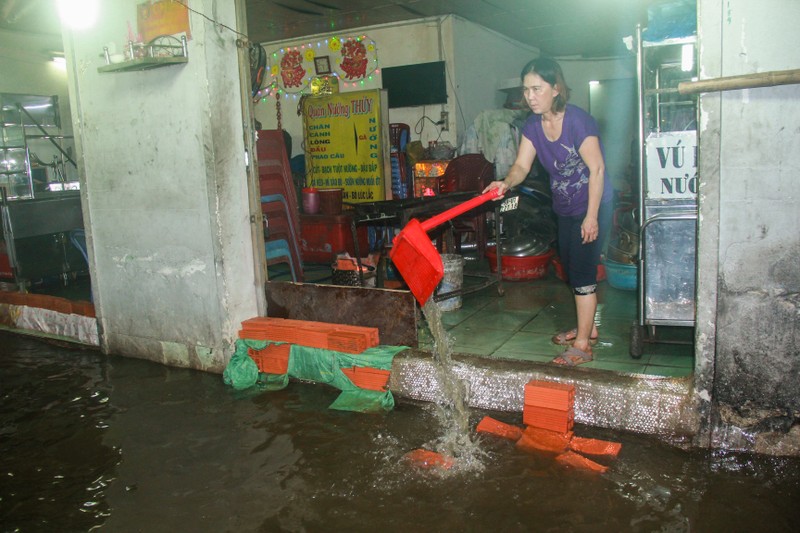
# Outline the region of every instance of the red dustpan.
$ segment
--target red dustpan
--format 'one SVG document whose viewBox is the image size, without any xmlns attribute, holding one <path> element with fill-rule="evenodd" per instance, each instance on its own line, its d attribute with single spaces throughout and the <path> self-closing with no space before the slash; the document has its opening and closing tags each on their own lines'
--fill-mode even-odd
<svg viewBox="0 0 800 533">
<path fill-rule="evenodd" d="M 390 258 L 420 305 L 424 305 L 439 283 L 444 275 L 443 264 L 439 253 L 426 233 L 439 225 L 472 209 L 488 201 L 499 197 L 498 189 L 493 189 L 449 209 L 420 223 L 417 219 L 411 219 L 398 235 L 394 238 Z"/>
</svg>

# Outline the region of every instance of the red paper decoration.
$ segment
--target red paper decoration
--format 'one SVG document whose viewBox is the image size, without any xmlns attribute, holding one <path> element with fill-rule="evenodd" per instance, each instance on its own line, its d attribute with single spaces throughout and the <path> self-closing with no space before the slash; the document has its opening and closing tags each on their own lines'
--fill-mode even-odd
<svg viewBox="0 0 800 533">
<path fill-rule="evenodd" d="M 344 43 L 341 51 L 343 58 L 340 67 L 345 71 L 347 79 L 362 78 L 365 76 L 368 62 L 366 57 L 367 53 L 366 48 L 361 40 L 351 40 Z"/>
<path fill-rule="evenodd" d="M 284 87 L 294 87 L 301 86 L 306 72 L 302 65 L 303 59 L 299 51 L 293 50 L 295 51 L 287 51 L 281 61 L 281 76 Z"/>
</svg>

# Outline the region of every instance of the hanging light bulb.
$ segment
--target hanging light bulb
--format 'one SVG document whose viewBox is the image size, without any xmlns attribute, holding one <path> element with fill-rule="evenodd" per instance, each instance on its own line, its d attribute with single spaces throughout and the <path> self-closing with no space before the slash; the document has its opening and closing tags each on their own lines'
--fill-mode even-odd
<svg viewBox="0 0 800 533">
<path fill-rule="evenodd" d="M 61 21 L 68 27 L 77 30 L 81 30 L 91 28 L 97 22 L 99 7 L 99 0 L 58 0 L 58 10 Z"/>
</svg>

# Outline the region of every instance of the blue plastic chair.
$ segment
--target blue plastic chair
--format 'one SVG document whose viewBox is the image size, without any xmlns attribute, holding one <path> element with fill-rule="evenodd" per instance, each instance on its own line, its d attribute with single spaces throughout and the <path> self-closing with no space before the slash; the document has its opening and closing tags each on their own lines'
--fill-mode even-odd
<svg viewBox="0 0 800 533">
<path fill-rule="evenodd" d="M 81 229 L 74 229 L 69 232 L 69 236 L 70 240 L 73 245 L 81 254 L 84 258 L 88 268 L 89 262 L 88 255 L 85 237 L 85 230 Z"/>
<path fill-rule="evenodd" d="M 86 242 L 85 235 L 85 230 L 80 228 L 74 229 L 69 231 L 69 237 L 70 241 L 75 248 L 81 253 L 86 262 L 87 268 L 89 267 L 89 262 Z M 90 301 L 94 302 L 93 301 L 93 294 L 90 294 Z"/>
<path fill-rule="evenodd" d="M 294 264 L 292 260 L 288 242 L 284 239 L 277 239 L 270 241 L 266 241 L 265 245 L 267 264 L 273 264 L 279 262 L 287 262 L 289 265 L 293 281 L 297 282 L 298 280 Z"/>
<path fill-rule="evenodd" d="M 297 269 L 302 268 L 302 265 L 295 265 L 293 259 L 289 243 L 286 239 L 265 240 L 266 256 L 268 265 L 281 262 L 285 256 L 285 262 L 289 263 L 293 281 L 297 282 L 298 278 Z M 282 194 L 261 195 L 261 204 L 266 203 L 277 202 L 283 205 L 291 237 L 295 243 L 299 242 L 297 237 L 296 230 L 292 221 L 286 199 Z M 299 249 L 296 256 L 300 257 Z"/>
</svg>

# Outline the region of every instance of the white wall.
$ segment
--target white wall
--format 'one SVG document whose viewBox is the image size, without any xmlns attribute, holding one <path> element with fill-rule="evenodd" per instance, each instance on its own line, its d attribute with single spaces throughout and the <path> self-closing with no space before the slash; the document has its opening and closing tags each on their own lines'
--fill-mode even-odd
<svg viewBox="0 0 800 533">
<path fill-rule="evenodd" d="M 520 72 L 526 63 L 539 55 L 538 49 L 520 43 L 486 28 L 457 17 L 454 17 L 454 42 L 455 84 L 453 96 L 458 124 L 459 145 L 463 140 L 463 134 L 482 110 L 502 108 L 507 94 L 500 91 L 501 84 L 510 79 L 518 80 Z"/>
<path fill-rule="evenodd" d="M 252 240 L 236 38 L 236 34 L 197 15 L 190 15 L 189 63 L 144 71 L 100 73 L 102 47 L 112 41 L 121 46 L 126 37 L 127 21 L 136 20 L 136 0 L 101 3 L 100 23 L 92 30 L 65 32 L 65 47 L 70 68 L 70 90 L 76 135 L 81 155 L 83 215 L 87 223 L 93 286 L 103 349 L 118 354 L 151 359 L 173 365 L 222 370 L 241 320 L 257 315 L 257 301 L 264 296 L 255 282 L 254 251 Z M 222 24 L 237 27 L 234 3 L 196 0 L 190 3 L 194 10 L 214 15 Z"/>
<path fill-rule="evenodd" d="M 599 124 L 606 158 L 606 175 L 618 190 L 629 191 L 635 179 L 630 165 L 632 156 L 631 142 L 635 139 L 637 134 L 636 69 L 635 53 L 631 51 L 630 56 L 589 60 L 570 58 L 556 58 L 562 67 L 567 84 L 571 88 L 570 102 L 590 112 Z M 591 90 L 590 81 L 599 81 L 600 85 Z"/>
<path fill-rule="evenodd" d="M 404 23 L 355 29 L 344 34 L 335 33 L 308 36 L 304 38 L 287 41 L 262 43 L 268 55 L 285 48 L 317 43 L 337 35 L 343 38 L 365 34 L 376 43 L 379 68 L 443 60 L 445 55 L 440 45 L 440 29 L 442 25 L 439 19 L 433 18 Z M 411 140 L 422 140 L 424 144 L 437 138 L 438 132 L 431 122 L 423 119 L 425 115 L 438 122 L 442 105 L 414 108 L 396 108 L 390 110 L 389 121 L 409 124 L 412 130 Z M 282 128 L 292 135 L 292 155 L 303 154 L 303 130 L 302 119 L 296 113 L 301 93 L 295 91 L 294 94 L 286 94 L 280 98 Z M 274 93 L 257 101 L 255 108 L 255 118 L 260 121 L 264 129 L 275 129 L 278 125 L 276 99 Z M 352 82 L 340 83 L 340 92 L 382 88 L 382 80 L 379 72 L 356 87 L 349 86 Z M 442 140 L 456 141 L 453 132 L 442 135 Z M 263 84 L 267 85 L 272 81 L 268 77 Z"/>
<path fill-rule="evenodd" d="M 347 33 L 345 37 L 365 34 L 377 43 L 380 68 L 444 60 L 446 64 L 448 91 L 448 104 L 423 107 L 395 108 L 389 110 L 390 122 L 406 123 L 412 128 L 411 140 L 420 140 L 425 147 L 432 140 L 446 141 L 457 147 L 466 128 L 481 110 L 502 107 L 505 95 L 498 91 L 499 82 L 518 75 L 527 60 L 536 55 L 537 51 L 492 31 L 454 16 L 446 16 L 357 29 Z M 302 154 L 302 123 L 296 112 L 299 94 L 284 96 L 281 100 L 282 127 L 293 136 L 293 155 Z M 256 104 L 255 115 L 265 129 L 277 128 L 276 98 L 269 96 Z M 283 48 L 313 44 L 334 34 L 322 34 L 289 41 L 262 43 L 268 54 Z M 383 87 L 380 74 L 356 88 L 340 87 L 340 92 Z M 441 111 L 448 111 L 450 119 L 449 131 L 442 132 L 433 122 L 439 122 Z"/>
<path fill-rule="evenodd" d="M 589 82 L 593 80 L 632 79 L 636 78 L 635 52 L 631 52 L 629 57 L 606 58 L 591 60 L 568 58 L 555 58 L 561 65 L 567 84 L 571 89 L 570 102 L 586 110 L 589 110 Z M 635 108 L 637 102 L 633 101 L 632 104 Z M 636 28 L 631 28 L 633 33 Z"/>
</svg>

